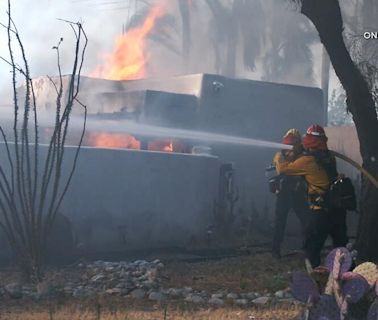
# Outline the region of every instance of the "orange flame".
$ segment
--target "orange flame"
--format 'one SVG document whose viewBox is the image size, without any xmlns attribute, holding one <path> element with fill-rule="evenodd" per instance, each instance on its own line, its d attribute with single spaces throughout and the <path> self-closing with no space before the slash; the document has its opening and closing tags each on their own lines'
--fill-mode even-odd
<svg viewBox="0 0 378 320">
<path fill-rule="evenodd" d="M 173 152 L 174 150 L 173 146 L 173 142 L 171 140 L 170 143 L 168 145 L 164 146 L 163 151 L 168 152 Z"/>
<path fill-rule="evenodd" d="M 139 141 L 132 136 L 127 134 L 103 133 L 89 133 L 88 139 L 87 143 L 91 146 L 106 148 L 120 148 L 135 149 L 139 150 L 141 146 Z"/>
<path fill-rule="evenodd" d="M 87 132 L 85 140 L 84 145 L 97 147 L 102 148 L 118 148 L 127 149 L 142 150 L 141 142 L 137 140 L 134 136 L 128 134 L 120 133 L 89 132 Z M 172 152 L 179 153 L 188 153 L 188 145 L 180 141 L 172 139 L 161 139 L 157 140 L 149 141 L 147 150 L 152 151 L 156 151 L 172 153 Z"/>
<path fill-rule="evenodd" d="M 173 142 L 172 140 L 168 140 L 165 139 L 161 140 L 156 140 L 148 143 L 148 150 L 153 151 L 173 152 L 174 152 Z"/>
<path fill-rule="evenodd" d="M 188 153 L 188 145 L 178 140 L 172 139 L 161 139 L 163 140 L 158 140 L 150 141 L 148 145 L 148 150 L 153 151 L 173 152 L 178 153 Z"/>
<path fill-rule="evenodd" d="M 117 36 L 112 53 L 103 54 L 104 64 L 96 67 L 95 71 L 90 74 L 90 76 L 95 77 L 113 80 L 118 80 L 139 79 L 146 76 L 146 65 L 150 57 L 145 52 L 147 38 L 153 30 L 157 20 L 165 14 L 162 6 L 154 6 L 150 11 L 147 17 L 141 26 L 131 29 L 124 34 Z"/>
</svg>

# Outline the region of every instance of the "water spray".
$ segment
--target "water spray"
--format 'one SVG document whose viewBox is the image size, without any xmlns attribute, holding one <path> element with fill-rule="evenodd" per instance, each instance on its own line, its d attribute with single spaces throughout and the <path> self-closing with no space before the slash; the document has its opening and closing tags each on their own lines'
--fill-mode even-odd
<svg viewBox="0 0 378 320">
<path fill-rule="evenodd" d="M 163 138 L 172 138 L 199 141 L 249 146 L 262 147 L 276 149 L 285 149 L 290 150 L 292 146 L 279 143 L 256 139 L 212 133 L 208 132 L 171 128 L 136 123 L 131 121 L 97 120 L 91 120 L 88 123 L 88 130 L 100 130 L 108 132 L 126 133 L 141 136 Z"/>
<path fill-rule="evenodd" d="M 233 136 L 198 131 L 161 127 L 135 123 L 127 121 L 121 123 L 117 121 L 96 121 L 91 124 L 94 125 L 101 125 L 102 129 L 106 126 L 106 131 L 117 132 L 123 132 L 127 131 L 129 133 L 136 134 L 142 136 L 171 137 L 170 138 L 186 139 L 209 142 L 233 144 L 239 145 L 261 147 L 290 150 L 292 146 L 284 144 L 262 140 Z M 367 177 L 372 184 L 378 189 L 378 180 L 359 164 L 343 154 L 331 150 L 330 152 L 336 157 L 350 164 Z"/>
<path fill-rule="evenodd" d="M 206 132 L 190 130 L 163 127 L 137 123 L 126 120 L 121 121 L 111 120 L 98 120 L 90 119 L 88 122 L 88 130 L 99 130 L 108 132 L 125 133 L 148 137 L 169 138 L 183 139 L 208 142 L 260 147 L 275 149 L 288 150 L 292 149 L 292 146 L 284 144 L 268 141 L 256 139 Z M 344 155 L 332 150 L 330 152 L 336 157 L 350 164 L 359 171 L 378 189 L 378 179 L 375 177 L 355 161 Z M 81 127 L 82 123 L 82 119 L 73 117 L 71 120 L 71 124 L 75 126 Z M 47 124 L 52 120 L 45 117 L 41 117 L 40 122 Z"/>
</svg>

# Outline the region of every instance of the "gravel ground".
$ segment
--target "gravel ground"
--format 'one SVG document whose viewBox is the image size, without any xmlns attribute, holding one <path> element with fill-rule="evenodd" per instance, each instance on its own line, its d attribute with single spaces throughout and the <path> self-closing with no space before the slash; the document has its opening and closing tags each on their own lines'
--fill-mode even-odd
<svg viewBox="0 0 378 320">
<path fill-rule="evenodd" d="M 288 289 L 289 271 L 302 269 L 302 259 L 298 254 L 275 260 L 268 253 L 216 260 L 195 262 L 184 262 L 173 259 L 125 261 L 110 262 L 104 261 L 82 262 L 69 267 L 49 270 L 46 274 L 46 280 L 37 286 L 20 282 L 18 273 L 10 272 L 0 272 L 0 319 L 96 319 L 96 314 L 102 313 L 101 319 L 295 319 L 302 307 L 293 299 Z"/>
</svg>

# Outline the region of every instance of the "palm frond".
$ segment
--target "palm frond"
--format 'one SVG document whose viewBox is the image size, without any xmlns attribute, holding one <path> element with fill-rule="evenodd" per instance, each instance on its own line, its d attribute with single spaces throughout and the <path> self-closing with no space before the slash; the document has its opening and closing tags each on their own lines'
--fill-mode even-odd
<svg viewBox="0 0 378 320">
<path fill-rule="evenodd" d="M 266 25 L 265 20 L 265 14 L 262 6 L 260 2 L 258 1 L 243 0 L 238 2 L 237 12 L 239 27 L 243 42 L 243 50 L 244 64 L 248 69 L 254 70 L 255 68 L 256 59 L 258 58 L 261 53 L 264 41 L 264 33 Z"/>
</svg>

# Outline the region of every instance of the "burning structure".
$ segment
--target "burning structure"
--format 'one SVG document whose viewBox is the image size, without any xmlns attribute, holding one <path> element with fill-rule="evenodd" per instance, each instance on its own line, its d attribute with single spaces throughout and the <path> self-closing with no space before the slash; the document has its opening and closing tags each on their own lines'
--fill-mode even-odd
<svg viewBox="0 0 378 320">
<path fill-rule="evenodd" d="M 246 218 L 249 222 L 257 212 L 270 207 L 273 200 L 266 187 L 265 167 L 271 162 L 275 150 L 226 144 L 221 141 L 208 143 L 205 148 L 195 148 L 200 143 L 194 139 L 178 139 L 170 135 L 163 136 L 145 132 L 139 136 L 122 127 L 124 119 L 138 125 L 191 130 L 195 132 L 209 132 L 272 141 L 280 141 L 282 135 L 289 127 L 296 127 L 303 131 L 311 122 L 323 123 L 322 93 L 320 89 L 231 78 L 208 74 L 196 74 L 163 79 L 127 80 L 123 81 L 82 78 L 79 100 L 88 107 L 88 128 L 84 144 L 92 148 L 83 148 L 75 175 L 62 208 L 62 213 L 71 221 L 78 246 L 90 250 L 120 250 L 159 247 L 201 245 L 208 243 L 209 230 L 215 228 L 224 235 L 232 229 L 238 229 Z M 49 111 L 56 92 L 48 78 L 38 78 L 36 82 L 36 93 L 39 107 Z M 194 145 L 194 150 L 202 150 L 199 154 L 191 154 Z M 75 142 L 78 137 L 74 131 L 71 138 Z M 202 154 L 211 148 L 212 154 Z"/>
<path fill-rule="evenodd" d="M 206 132 L 272 141 L 280 141 L 282 135 L 290 126 L 304 130 L 311 122 L 323 123 L 324 115 L 321 89 L 232 78 L 210 74 L 194 74 L 174 77 L 156 78 L 146 78 L 150 58 L 145 50 L 147 37 L 156 36 L 156 27 L 162 36 L 162 18 L 167 11 L 158 5 L 152 7 L 145 19 L 116 38 L 112 52 L 102 55 L 103 64 L 98 66 L 90 73 L 90 77 L 81 77 L 78 100 L 88 108 L 88 127 L 76 172 L 60 212 L 69 220 L 75 235 L 76 245 L 87 250 L 105 251 L 160 247 L 200 245 L 209 244 L 209 236 L 216 231 L 226 239 L 232 229 L 236 230 L 245 220 L 252 221 L 257 212 L 269 207 L 273 199 L 266 189 L 265 167 L 271 162 L 274 151 L 263 148 L 247 148 L 242 146 L 225 144 L 221 141 L 204 143 L 193 138 L 180 138 L 169 134 L 169 129 L 184 129 L 193 132 Z M 38 107 L 48 113 L 55 112 L 56 90 L 51 81 L 61 80 L 42 77 L 33 80 Z M 79 135 L 79 131 L 71 130 L 71 142 L 76 145 Z M 131 132 L 126 125 L 126 121 L 140 127 L 138 132 Z M 63 87 L 68 88 L 69 76 L 62 76 Z M 165 134 L 155 134 L 160 128 L 165 128 Z M 81 108 L 74 108 L 74 112 L 80 115 Z M 47 125 L 46 133 L 51 135 L 51 129 Z M 66 153 L 73 155 L 69 146 Z M 63 102 L 68 92 L 63 92 Z M 154 127 L 152 131 L 142 129 Z"/>
</svg>

